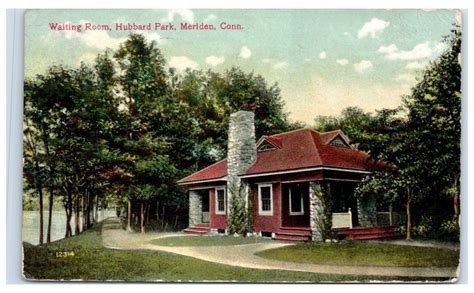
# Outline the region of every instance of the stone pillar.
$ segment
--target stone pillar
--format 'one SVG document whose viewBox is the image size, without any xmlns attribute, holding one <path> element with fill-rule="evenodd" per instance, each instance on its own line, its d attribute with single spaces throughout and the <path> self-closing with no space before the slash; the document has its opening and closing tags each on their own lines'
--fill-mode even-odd
<svg viewBox="0 0 474 293">
<path fill-rule="evenodd" d="M 256 162 L 256 147 L 255 136 L 254 113 L 246 111 L 239 111 L 230 115 L 228 135 L 227 168 L 228 167 L 227 183 L 228 193 L 228 200 L 229 212 L 231 209 L 230 205 L 232 197 L 241 195 L 240 189 L 241 187 L 239 175 L 244 173 Z"/>
<path fill-rule="evenodd" d="M 189 226 L 191 226 L 202 223 L 202 199 L 200 194 L 196 191 L 190 190 L 189 193 Z"/>
<path fill-rule="evenodd" d="M 357 197 L 357 201 L 358 217 L 359 225 L 363 227 L 372 227 L 376 226 L 377 221 L 376 216 L 376 199 L 374 195 L 367 195 L 363 197 Z"/>
<path fill-rule="evenodd" d="M 321 185 L 317 182 L 310 182 L 309 187 L 309 194 L 310 206 L 309 204 L 310 209 L 309 214 L 310 212 L 310 225 L 312 237 L 312 241 L 323 241 L 320 226 L 318 225 L 323 215 L 323 205 L 320 199 L 317 194 L 321 192 Z"/>
</svg>

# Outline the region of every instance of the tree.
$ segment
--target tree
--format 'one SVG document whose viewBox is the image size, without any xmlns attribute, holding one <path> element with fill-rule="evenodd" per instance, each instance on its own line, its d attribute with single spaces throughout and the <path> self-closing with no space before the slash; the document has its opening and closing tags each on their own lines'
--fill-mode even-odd
<svg viewBox="0 0 474 293">
<path fill-rule="evenodd" d="M 412 90 L 412 94 L 404 98 L 402 113 L 407 113 L 406 118 L 397 118 L 397 112 L 389 113 L 392 118 L 385 120 L 385 127 L 377 127 L 372 132 L 377 149 L 367 146 L 374 158 L 383 160 L 393 167 L 391 171 L 379 174 L 363 182 L 359 188 L 359 192 L 385 192 L 390 191 L 404 197 L 407 216 L 407 240 L 412 239 L 412 209 L 414 203 L 420 203 L 427 199 L 429 205 L 437 204 L 433 201 L 435 194 L 441 191 L 451 195 L 455 198 L 459 193 L 457 189 L 460 175 L 460 109 L 461 97 L 460 88 L 461 68 L 459 62 L 459 57 L 461 45 L 461 35 L 459 27 L 454 27 L 451 35 L 444 39 L 449 48 L 423 72 L 423 77 Z M 454 215 L 455 219 L 459 216 L 454 208 Z M 428 214 L 421 210 L 418 214 Z M 387 132 L 390 139 L 385 139 Z M 458 200 L 454 200 L 456 206 Z"/>
</svg>

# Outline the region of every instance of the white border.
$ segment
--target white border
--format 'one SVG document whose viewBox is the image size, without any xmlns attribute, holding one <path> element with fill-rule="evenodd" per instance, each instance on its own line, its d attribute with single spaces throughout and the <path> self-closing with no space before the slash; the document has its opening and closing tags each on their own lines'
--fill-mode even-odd
<svg viewBox="0 0 474 293">
<path fill-rule="evenodd" d="M 471 98 L 468 92 L 468 84 L 474 84 L 474 80 L 468 76 L 468 64 L 473 65 L 467 56 L 470 31 L 474 31 L 468 20 L 468 8 L 474 8 L 474 1 L 458 0 L 388 0 L 384 1 L 374 0 L 337 0 L 329 1 L 321 0 L 309 1 L 305 0 L 279 1 L 262 0 L 258 1 L 246 0 L 222 1 L 202 0 L 198 2 L 190 0 L 181 0 L 153 2 L 145 0 L 107 2 L 98 0 L 69 1 L 49 0 L 5 0 L 0 3 L 2 8 L 24 8 L 28 7 L 43 8 L 170 8 L 297 8 L 364 8 L 368 9 L 381 8 L 427 8 L 431 9 L 442 8 L 462 8 L 464 29 L 463 50 L 462 118 L 461 191 L 462 234 L 461 239 L 461 274 L 457 285 L 447 287 L 436 284 L 423 285 L 423 289 L 435 293 L 453 289 L 460 292 L 473 292 L 474 282 L 469 282 L 469 267 L 473 262 L 474 253 L 468 254 L 468 239 L 472 242 L 474 233 L 468 234 L 468 223 L 473 225 L 474 216 L 468 217 L 468 210 L 474 210 L 474 200 L 467 200 L 474 180 L 469 180 L 468 173 L 473 168 L 474 160 L 468 154 L 474 144 L 473 136 L 468 137 L 469 129 L 474 128 L 473 119 L 467 118 L 474 114 L 474 102 L 468 103 Z M 68 292 L 82 292 L 86 290 L 112 290 L 117 293 L 138 290 L 146 292 L 181 290 L 192 290 L 196 292 L 222 292 L 260 291 L 267 289 L 283 292 L 296 289 L 293 284 L 284 284 L 256 286 L 252 284 L 241 284 L 237 286 L 230 284 L 160 284 L 152 286 L 145 284 L 120 284 L 76 283 L 26 282 L 17 274 L 20 264 L 15 261 L 21 257 L 21 252 L 16 248 L 16 234 L 20 233 L 21 221 L 17 222 L 16 210 L 7 213 L 15 204 L 7 206 L 6 201 L 21 203 L 21 198 L 16 198 L 16 194 L 8 192 L 15 185 L 21 185 L 21 179 L 11 174 L 7 182 L 6 176 L 12 169 L 21 146 L 6 136 L 7 131 L 20 131 L 13 122 L 21 118 L 16 117 L 19 112 L 11 110 L 11 106 L 19 96 L 12 93 L 12 86 L 16 89 L 22 86 L 11 83 L 11 75 L 2 70 L 0 74 L 0 87 L 7 90 L 6 101 L 2 101 L 0 108 L 0 117 L 8 117 L 0 120 L 0 132 L 2 138 L 7 138 L 4 143 L 0 143 L 0 162 L 9 162 L 0 169 L 0 184 L 2 192 L 1 209 L 0 214 L 7 216 L 0 223 L 0 245 L 2 253 L 0 257 L 0 282 L 4 292 L 17 289 L 24 290 L 23 286 L 12 288 L 10 284 L 27 284 L 29 291 L 53 293 L 57 292 L 64 293 L 65 288 Z M 13 26 L 12 16 L 16 12 L 1 10 L 0 17 L 3 21 L 8 13 L 7 25 L 0 28 L 4 42 L 0 42 L 2 63 L 16 72 L 22 72 L 22 66 L 16 62 L 13 66 L 11 55 L 6 54 L 7 48 L 12 42 L 21 43 L 23 25 L 21 21 Z M 411 285 L 369 285 L 359 284 L 350 288 L 343 284 L 318 284 L 317 289 L 323 290 L 328 289 L 342 292 L 348 289 L 355 289 L 365 292 L 378 292 L 382 290 L 388 293 L 414 289 Z M 310 284 L 302 284 L 297 287 L 302 290 L 316 290 L 315 286 Z M 21 49 L 12 53 L 22 59 L 23 53 Z M 13 148 L 7 153 L 6 146 L 12 144 Z M 15 34 L 16 40 L 11 37 Z M 13 27 L 21 29 L 16 31 Z M 8 118 L 14 117 L 14 121 Z"/>
</svg>

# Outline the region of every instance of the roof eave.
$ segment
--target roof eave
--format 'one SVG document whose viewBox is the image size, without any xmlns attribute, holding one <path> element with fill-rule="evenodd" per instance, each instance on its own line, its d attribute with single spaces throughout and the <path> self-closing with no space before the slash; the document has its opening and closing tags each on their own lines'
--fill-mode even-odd
<svg viewBox="0 0 474 293">
<path fill-rule="evenodd" d="M 227 181 L 227 176 L 222 177 L 210 179 L 198 180 L 194 181 L 190 181 L 180 182 L 178 180 L 177 184 L 182 186 L 189 185 L 205 183 L 213 182 L 218 181 Z"/>
<path fill-rule="evenodd" d="M 252 174 L 248 174 L 240 175 L 240 178 L 244 179 L 246 178 L 250 178 L 268 176 L 287 174 L 303 172 L 317 171 L 324 170 L 335 171 L 348 172 L 371 175 L 372 171 L 356 169 L 352 169 L 335 167 L 326 167 L 320 166 L 318 167 L 314 167 L 304 168 L 289 170 L 277 171 L 260 173 Z"/>
</svg>

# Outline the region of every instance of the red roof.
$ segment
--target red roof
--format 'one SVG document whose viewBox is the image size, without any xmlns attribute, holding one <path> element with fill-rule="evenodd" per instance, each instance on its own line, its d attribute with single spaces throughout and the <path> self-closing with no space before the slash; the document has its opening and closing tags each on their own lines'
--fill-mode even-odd
<svg viewBox="0 0 474 293">
<path fill-rule="evenodd" d="M 184 178 L 179 180 L 178 183 L 182 184 L 183 183 L 197 182 L 201 181 L 216 180 L 223 177 L 227 176 L 227 161 L 228 160 L 224 159 L 213 164 L 194 173 Z"/>
<path fill-rule="evenodd" d="M 311 129 L 301 129 L 297 130 L 265 137 L 259 141 L 267 140 L 279 148 L 258 152 L 256 163 L 248 169 L 246 173 L 241 175 L 248 175 L 277 172 L 318 167 L 329 167 L 368 171 L 374 170 L 377 167 L 373 160 L 369 160 L 368 154 L 349 147 L 341 147 L 333 146 L 329 144 L 336 136 L 341 136 L 342 140 L 347 140 L 341 130 L 321 133 Z M 192 183 L 192 182 L 222 178 L 227 175 L 227 160 L 222 160 L 189 176 L 178 181 L 178 183 Z"/>
</svg>

